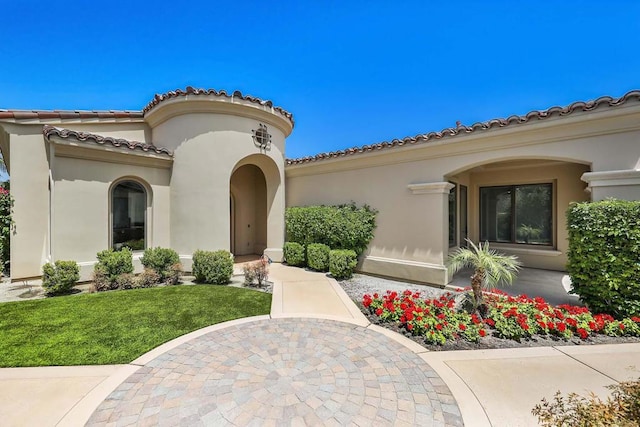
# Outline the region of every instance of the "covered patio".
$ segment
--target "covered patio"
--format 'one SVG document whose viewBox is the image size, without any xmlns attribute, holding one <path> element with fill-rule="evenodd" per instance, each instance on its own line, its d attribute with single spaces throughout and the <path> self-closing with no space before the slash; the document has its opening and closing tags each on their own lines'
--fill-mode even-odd
<svg viewBox="0 0 640 427">
<path fill-rule="evenodd" d="M 575 305 L 582 305 L 578 297 L 568 293 L 570 286 L 570 277 L 564 272 L 531 268 L 522 268 L 519 273 L 514 283 L 510 286 L 502 285 L 496 288 L 512 295 L 520 295 L 525 294 L 530 297 L 542 297 L 552 305 L 568 304 Z M 469 287 L 472 273 L 471 269 L 465 269 L 455 275 L 449 285 L 459 287 Z"/>
</svg>

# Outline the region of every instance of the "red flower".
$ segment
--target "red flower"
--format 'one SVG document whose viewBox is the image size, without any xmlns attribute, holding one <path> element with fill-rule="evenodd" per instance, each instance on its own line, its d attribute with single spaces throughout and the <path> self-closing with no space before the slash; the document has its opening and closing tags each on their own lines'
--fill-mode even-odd
<svg viewBox="0 0 640 427">
<path fill-rule="evenodd" d="M 440 329 L 441 331 L 443 327 L 442 324 L 438 323 L 437 325 L 436 323 L 436 329 L 440 331 Z"/>
<path fill-rule="evenodd" d="M 619 328 L 620 330 L 624 330 L 625 327 L 623 323 L 619 323 Z"/>
<path fill-rule="evenodd" d="M 485 323 L 490 326 L 495 326 L 495 321 L 493 319 L 489 318 L 487 318 L 486 320 L 485 318 Z"/>
<path fill-rule="evenodd" d="M 383 312 L 382 308 L 378 308 L 375 313 L 376 313 L 377 316 L 381 316 Z"/>
<path fill-rule="evenodd" d="M 413 324 L 409 323 L 408 325 L 407 323 L 407 328 L 410 332 L 413 328 Z"/>
<path fill-rule="evenodd" d="M 486 335 L 486 331 L 484 329 L 480 329 L 479 331 L 479 335 L 482 337 L 485 337 Z"/>
<path fill-rule="evenodd" d="M 459 324 L 459 329 L 463 331 L 467 330 L 466 329 L 466 325 L 462 323 Z"/>
<path fill-rule="evenodd" d="M 566 329 L 566 324 L 561 322 L 558 322 L 556 325 L 557 328 L 559 332 L 564 332 Z"/>
<path fill-rule="evenodd" d="M 581 339 L 586 339 L 588 336 L 589 335 L 587 331 L 583 328 L 578 328 L 577 331 Z"/>
</svg>

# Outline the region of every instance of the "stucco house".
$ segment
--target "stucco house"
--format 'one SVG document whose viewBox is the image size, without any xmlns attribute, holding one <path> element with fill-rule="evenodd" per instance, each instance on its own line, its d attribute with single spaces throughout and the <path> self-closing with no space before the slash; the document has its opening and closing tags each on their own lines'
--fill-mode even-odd
<svg viewBox="0 0 640 427">
<path fill-rule="evenodd" d="M 126 246 L 133 249 L 136 265 L 144 247 L 172 247 L 179 253 L 187 271 L 195 249 L 227 249 L 236 255 L 265 253 L 275 261 L 282 261 L 285 206 L 349 203 L 368 204 L 379 211 L 375 236 L 358 267 L 363 272 L 441 285 L 449 282 L 444 264 L 449 251 L 468 239 L 488 241 L 502 252 L 516 254 L 526 266 L 563 271 L 566 262 L 567 236 L 564 214 L 570 202 L 609 198 L 640 199 L 640 91 L 632 91 L 619 98 L 608 97 L 465 126 L 458 123 L 456 127 L 398 140 L 297 159 L 285 158 L 285 140 L 295 127 L 291 113 L 266 101 L 239 93 L 189 88 L 155 96 L 141 111 L 42 111 L 0 110 L 0 147 L 10 174 L 14 206 L 15 231 L 11 238 L 11 274 L 13 280 L 40 276 L 42 264 L 52 260 L 75 260 L 80 264 L 82 278 L 89 278 L 98 251 Z"/>
</svg>

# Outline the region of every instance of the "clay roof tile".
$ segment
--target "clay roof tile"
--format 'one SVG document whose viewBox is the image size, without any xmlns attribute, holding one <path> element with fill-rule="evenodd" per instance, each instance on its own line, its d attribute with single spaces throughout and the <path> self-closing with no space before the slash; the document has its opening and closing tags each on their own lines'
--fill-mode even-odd
<svg viewBox="0 0 640 427">
<path fill-rule="evenodd" d="M 617 107 L 630 102 L 640 102 L 640 90 L 633 90 L 618 98 L 604 96 L 591 101 L 577 101 L 565 107 L 555 106 L 542 111 L 535 110 L 521 116 L 513 115 L 506 118 L 497 118 L 482 122 L 475 123 L 470 126 L 466 126 L 457 121 L 455 128 L 446 128 L 438 132 L 431 132 L 411 137 L 407 137 L 401 140 L 395 139 L 390 142 L 383 142 L 378 144 L 355 147 L 328 153 L 320 153 L 316 155 L 286 160 L 286 165 L 299 165 L 329 159 L 370 152 L 374 146 L 379 150 L 401 146 L 407 144 L 426 143 L 436 140 L 462 135 L 520 124 L 524 124 L 534 120 L 543 120 L 553 117 L 567 116 L 576 112 L 589 112 L 601 107 Z"/>
<path fill-rule="evenodd" d="M 155 146 L 154 144 L 131 141 L 125 139 L 99 135 L 90 133 L 55 127 L 48 125 L 43 125 L 43 135 L 48 142 L 53 135 L 63 139 L 73 139 L 84 142 L 93 142 L 100 145 L 108 144 L 114 147 L 124 147 L 133 150 L 140 150 L 146 152 L 154 152 L 152 153 L 173 157 L 173 153 L 169 149 Z"/>
</svg>

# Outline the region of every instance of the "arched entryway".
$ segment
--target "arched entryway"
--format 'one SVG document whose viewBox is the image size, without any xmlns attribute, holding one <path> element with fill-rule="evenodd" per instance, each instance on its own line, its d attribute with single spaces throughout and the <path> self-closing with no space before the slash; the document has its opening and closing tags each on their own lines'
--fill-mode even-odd
<svg viewBox="0 0 640 427">
<path fill-rule="evenodd" d="M 236 256 L 256 254 L 261 255 L 267 247 L 267 186 L 265 176 L 260 168 L 252 164 L 247 164 L 237 168 L 233 173 L 230 180 L 230 246 L 232 253 Z"/>
</svg>

